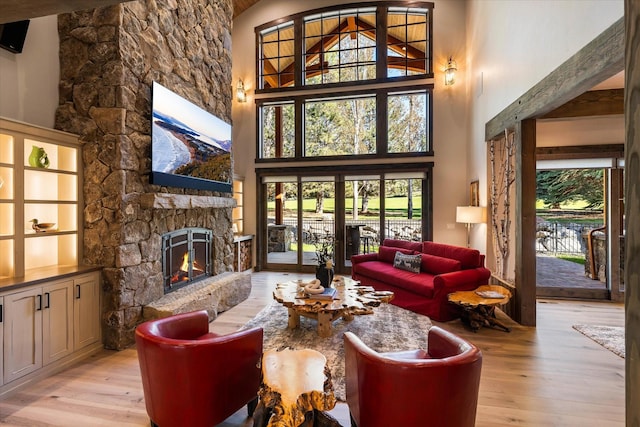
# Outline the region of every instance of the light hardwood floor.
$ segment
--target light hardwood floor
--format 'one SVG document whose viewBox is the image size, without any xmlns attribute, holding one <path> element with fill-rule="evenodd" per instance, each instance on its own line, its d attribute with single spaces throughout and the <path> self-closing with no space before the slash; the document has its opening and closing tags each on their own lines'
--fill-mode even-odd
<svg viewBox="0 0 640 427">
<path fill-rule="evenodd" d="M 467 330 L 460 322 L 434 323 L 466 338 L 480 347 L 484 355 L 476 426 L 505 426 L 624 426 L 624 360 L 572 329 L 572 324 L 585 323 L 620 326 L 624 325 L 624 306 L 617 303 L 538 300 L 538 324 L 536 328 L 523 327 L 505 320 L 513 328 L 511 333 L 482 328 L 477 334 Z M 105 350 L 74 367 L 23 389 L 0 402 L 0 424 L 14 426 L 141 426 L 148 425 L 144 404 L 135 347 L 119 352 Z M 282 273 L 262 272 L 253 275 L 253 291 L 245 302 L 222 314 L 211 325 L 211 331 L 225 333 L 235 330 L 251 318 L 270 301 L 274 284 L 280 281 L 311 276 Z M 220 425 L 225 427 L 252 426 L 251 420 L 246 418 L 246 410 L 242 409 Z M 332 412 L 344 427 L 349 426 L 348 407 L 340 402 Z"/>
</svg>

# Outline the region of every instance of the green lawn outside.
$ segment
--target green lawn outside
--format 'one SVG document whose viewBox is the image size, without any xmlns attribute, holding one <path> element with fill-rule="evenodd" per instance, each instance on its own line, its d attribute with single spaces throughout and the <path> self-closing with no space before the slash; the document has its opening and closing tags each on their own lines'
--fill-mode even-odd
<svg viewBox="0 0 640 427">
<path fill-rule="evenodd" d="M 392 197 L 386 199 L 386 206 L 387 216 L 396 216 L 402 218 L 407 218 L 407 197 Z M 370 198 L 368 206 L 369 212 L 366 216 L 371 219 L 379 218 L 380 202 L 380 198 Z M 422 196 L 413 196 L 413 219 L 417 219 L 421 218 Z M 302 204 L 303 212 L 309 212 L 314 213 L 316 206 L 316 199 L 304 199 Z M 335 198 L 326 198 L 324 201 L 324 213 L 329 213 L 333 214 L 335 211 Z M 287 200 L 285 203 L 285 211 L 292 213 L 297 211 L 297 200 Z M 348 198 L 345 203 L 348 214 L 352 211 L 353 205 L 353 200 Z M 266 204 L 269 210 L 275 210 L 275 202 L 271 201 Z"/>
<path fill-rule="evenodd" d="M 575 256 L 567 255 L 556 255 L 557 258 L 573 262 L 579 264 L 584 265 L 586 261 L 584 257 Z"/>
</svg>

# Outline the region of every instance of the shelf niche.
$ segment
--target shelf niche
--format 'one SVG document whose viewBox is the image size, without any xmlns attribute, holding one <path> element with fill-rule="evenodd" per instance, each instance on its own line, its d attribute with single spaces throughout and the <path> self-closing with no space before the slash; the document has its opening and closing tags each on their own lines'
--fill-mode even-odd
<svg viewBox="0 0 640 427">
<path fill-rule="evenodd" d="M 82 195 L 81 188 L 82 178 L 80 165 L 82 144 L 76 135 L 32 125 L 0 117 L 0 176 L 2 184 L 0 192 L 0 252 L 10 255 L 0 260 L 0 279 L 38 275 L 40 270 L 61 267 L 77 266 L 81 259 L 82 243 Z M 42 168 L 28 160 L 35 148 L 45 150 L 48 162 L 41 162 Z M 40 223 L 55 223 L 52 228 L 43 232 L 33 229 L 33 218 Z"/>
</svg>

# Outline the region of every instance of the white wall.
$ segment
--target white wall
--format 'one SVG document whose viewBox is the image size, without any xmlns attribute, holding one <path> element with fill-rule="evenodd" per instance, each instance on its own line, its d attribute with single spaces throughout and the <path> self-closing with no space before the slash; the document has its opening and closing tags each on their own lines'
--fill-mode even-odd
<svg viewBox="0 0 640 427">
<path fill-rule="evenodd" d="M 58 105 L 59 63 L 58 55 L 59 51 L 59 42 L 57 28 L 57 16 L 50 16 L 31 20 L 28 29 L 22 53 L 15 54 L 0 48 L 0 116 L 50 128 L 54 125 L 55 111 Z"/>
<path fill-rule="evenodd" d="M 534 85 L 610 26 L 624 14 L 624 0 L 475 0 L 469 2 L 467 13 L 467 55 L 470 120 L 469 148 L 468 153 L 468 178 L 480 177 L 480 205 L 487 206 L 487 163 L 485 137 L 485 124 Z M 477 229 L 472 238 L 472 245 L 486 251 L 486 230 Z"/>
<path fill-rule="evenodd" d="M 610 116 L 579 118 L 558 120 L 539 120 L 536 124 L 536 141 L 538 147 L 568 146 L 585 145 L 616 144 L 624 144 L 625 136 L 624 116 Z"/>
<path fill-rule="evenodd" d="M 455 206 L 468 204 L 468 182 L 466 162 L 467 129 L 468 121 L 465 78 L 465 16 L 466 2 L 461 0 L 441 0 L 435 2 L 434 17 L 434 62 L 435 78 L 434 101 L 434 174 L 434 240 L 461 245 L 466 245 L 466 230 L 463 224 L 455 224 Z M 254 28 L 275 19 L 303 11 L 343 3 L 335 0 L 298 1 L 274 0 L 262 0 L 234 20 L 232 54 L 234 87 L 240 77 L 248 90 L 248 102 L 241 104 L 234 101 L 233 110 L 233 124 L 234 166 L 236 174 L 245 177 L 245 204 L 247 211 L 245 218 L 245 231 L 249 234 L 254 234 L 256 229 L 255 198 L 256 118 L 253 91 L 255 87 L 255 37 Z M 449 56 L 458 61 L 458 84 L 446 89 L 443 83 L 443 70 Z"/>
</svg>

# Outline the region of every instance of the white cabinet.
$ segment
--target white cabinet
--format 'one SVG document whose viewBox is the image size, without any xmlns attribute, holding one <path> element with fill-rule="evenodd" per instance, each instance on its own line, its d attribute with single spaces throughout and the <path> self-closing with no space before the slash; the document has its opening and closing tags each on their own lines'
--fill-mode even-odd
<svg viewBox="0 0 640 427">
<path fill-rule="evenodd" d="M 0 117 L 0 356 L 0 398 L 21 384 L 70 364 L 101 347 L 99 272 L 79 265 L 82 255 L 83 210 L 82 189 L 83 180 L 82 159 L 82 143 L 75 135 Z"/>
<path fill-rule="evenodd" d="M 4 376 L 3 372 L 4 360 L 3 350 L 4 346 L 3 340 L 4 320 L 4 306 L 3 297 L 0 296 L 0 385 L 4 384 Z"/>
<path fill-rule="evenodd" d="M 56 362 L 72 359 L 77 352 L 92 345 L 99 345 L 101 340 L 100 327 L 100 287 L 99 272 L 91 272 L 64 279 L 50 281 L 43 284 L 28 286 L 19 290 L 5 292 L 0 297 L 1 311 L 0 336 L 2 344 L 0 355 L 0 371 L 2 378 L 0 385 L 9 383 Z"/>
<path fill-rule="evenodd" d="M 74 336 L 74 349 L 78 350 L 99 341 L 101 336 L 100 331 L 100 290 L 98 273 L 81 276 L 74 280 L 74 320 L 73 324 Z"/>
<path fill-rule="evenodd" d="M 43 334 L 42 338 L 43 346 L 43 365 L 47 365 L 52 362 L 72 353 L 74 349 L 73 344 L 73 280 L 62 280 L 46 286 L 42 288 L 43 307 L 42 311 L 43 321 Z"/>
<path fill-rule="evenodd" d="M 4 383 L 7 383 L 39 369 L 42 365 L 42 301 L 41 288 L 33 288 L 4 296 L 4 335 L 3 340 L 4 362 Z"/>
</svg>

